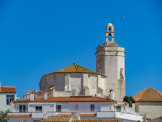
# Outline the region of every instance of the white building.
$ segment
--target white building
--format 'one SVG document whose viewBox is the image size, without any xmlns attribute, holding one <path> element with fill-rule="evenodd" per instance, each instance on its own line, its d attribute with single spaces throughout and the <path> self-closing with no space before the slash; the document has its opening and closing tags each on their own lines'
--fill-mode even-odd
<svg viewBox="0 0 162 122">
<path fill-rule="evenodd" d="M 142 116 L 134 112 L 130 112 L 127 106 L 127 103 L 113 100 L 105 98 L 92 96 L 79 96 L 59 97 L 47 97 L 45 94 L 44 98 L 36 98 L 35 100 L 33 94 L 30 94 L 30 99 L 18 100 L 13 101 L 11 112 L 12 113 L 8 113 L 7 117 L 7 121 L 10 122 L 34 122 L 34 120 L 38 120 L 46 119 L 51 116 L 56 117 L 56 118 L 62 116 L 69 116 L 71 117 L 73 113 L 77 113 L 78 114 L 77 119 L 80 120 L 118 120 L 127 122 L 130 121 L 142 121 Z"/>
<path fill-rule="evenodd" d="M 104 44 L 100 45 L 98 45 L 96 55 L 96 68 L 97 72 L 88 69 L 83 67 L 76 64 L 71 65 L 65 68 L 47 74 L 43 76 L 40 82 L 40 90 L 45 90 L 54 87 L 54 88 L 56 92 L 55 96 L 65 95 L 69 94 L 70 95 L 94 95 L 99 94 L 105 96 L 109 96 L 112 91 L 115 95 L 115 100 L 120 100 L 122 101 L 125 95 L 125 50 L 123 47 L 119 47 L 115 42 L 114 39 L 114 26 L 110 23 L 109 23 L 106 28 L 106 39 Z"/>
<path fill-rule="evenodd" d="M 139 113 L 144 114 L 142 115 L 146 114 L 149 118 L 154 119 L 162 116 L 162 92 L 159 91 L 150 87 L 149 87 L 145 89 L 144 89 L 133 96 L 134 100 L 135 100 L 136 110 Z"/>
<path fill-rule="evenodd" d="M 17 99 L 16 96 L 16 91 L 15 87 L 9 86 L 1 86 L 0 84 L 0 112 L 3 111 L 3 112 L 9 110 L 10 110 L 10 104 L 12 100 L 16 100 Z"/>
</svg>

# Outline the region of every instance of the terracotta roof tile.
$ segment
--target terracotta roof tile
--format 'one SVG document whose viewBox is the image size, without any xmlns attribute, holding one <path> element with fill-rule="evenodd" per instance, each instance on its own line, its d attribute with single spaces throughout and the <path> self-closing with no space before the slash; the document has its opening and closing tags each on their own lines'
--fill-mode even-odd
<svg viewBox="0 0 162 122">
<path fill-rule="evenodd" d="M 91 70 L 81 66 L 74 63 L 74 64 L 71 65 L 62 69 L 56 71 L 46 74 L 47 75 L 55 73 L 86 73 L 95 74 L 99 74 L 104 76 L 106 75 L 96 72 L 95 72 Z"/>
<path fill-rule="evenodd" d="M 161 92 L 154 89 L 150 87 L 147 88 L 139 92 L 135 95 L 133 97 L 136 102 L 162 102 L 162 93 Z"/>
<path fill-rule="evenodd" d="M 1 86 L 0 89 L 0 93 L 16 93 L 16 91 L 15 87 L 7 86 Z"/>
<path fill-rule="evenodd" d="M 50 116 L 46 119 L 40 120 L 40 122 L 57 122 L 61 121 L 65 122 L 69 122 L 69 121 L 71 118 L 71 116 Z M 121 122 L 118 120 L 71 120 L 71 122 Z"/>
<path fill-rule="evenodd" d="M 96 114 L 80 114 L 81 117 L 92 117 L 96 116 Z M 57 114 L 57 116 L 73 116 L 70 114 Z"/>
<path fill-rule="evenodd" d="M 44 98 L 37 98 L 32 101 L 30 99 L 16 100 L 12 102 L 116 102 L 113 100 L 99 97 L 85 96 L 87 97 L 81 96 L 77 97 L 48 97 L 46 101 Z"/>
<path fill-rule="evenodd" d="M 18 115 L 20 114 L 14 115 L 8 115 L 8 113 L 6 117 L 9 118 L 20 118 L 18 117 L 23 118 L 21 117 L 26 118 L 31 117 L 31 114 L 27 114 L 21 115 L 23 114 Z"/>
<path fill-rule="evenodd" d="M 65 122 L 69 122 L 69 121 L 71 117 L 69 116 L 50 116 L 47 118 L 39 121 L 42 122 L 60 122 L 58 121 Z"/>
<path fill-rule="evenodd" d="M 118 120 L 73 120 L 70 122 L 121 122 Z"/>
</svg>

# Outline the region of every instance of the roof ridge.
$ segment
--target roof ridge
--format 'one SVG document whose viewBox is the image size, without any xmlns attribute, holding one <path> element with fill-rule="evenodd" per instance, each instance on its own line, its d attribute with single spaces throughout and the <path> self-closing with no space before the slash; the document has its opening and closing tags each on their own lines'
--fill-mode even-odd
<svg viewBox="0 0 162 122">
<path fill-rule="evenodd" d="M 75 63 L 73 63 L 74 67 L 76 71 L 77 73 L 78 71 L 78 67 L 76 66 L 79 66 Z"/>
<path fill-rule="evenodd" d="M 152 89 L 156 92 L 162 97 L 162 96 L 161 92 L 155 89 L 150 87 Z M 159 92 L 160 92 L 160 93 L 159 94 Z"/>
</svg>

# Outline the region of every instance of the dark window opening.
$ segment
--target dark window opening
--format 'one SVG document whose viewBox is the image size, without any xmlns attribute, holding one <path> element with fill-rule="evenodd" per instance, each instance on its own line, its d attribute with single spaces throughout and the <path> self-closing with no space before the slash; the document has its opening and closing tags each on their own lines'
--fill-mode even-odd
<svg viewBox="0 0 162 122">
<path fill-rule="evenodd" d="M 90 108 L 91 112 L 94 111 L 94 107 L 95 108 L 93 103 L 92 105 L 91 103 Z"/>
<path fill-rule="evenodd" d="M 121 106 L 116 106 L 116 110 L 117 112 L 121 112 Z"/>
<path fill-rule="evenodd" d="M 36 106 L 35 109 L 35 111 L 40 112 L 42 112 L 42 106 Z"/>
<path fill-rule="evenodd" d="M 19 112 L 26 112 L 26 105 L 19 105 Z"/>
<path fill-rule="evenodd" d="M 112 37 L 110 33 L 108 36 L 108 40 L 111 41 L 112 39 Z"/>
<path fill-rule="evenodd" d="M 6 104 L 9 105 L 10 105 L 11 101 L 14 100 L 14 95 L 6 95 Z"/>
<path fill-rule="evenodd" d="M 109 28 L 109 31 L 111 31 L 111 28 Z"/>
<path fill-rule="evenodd" d="M 56 105 L 56 112 L 61 112 L 61 105 Z"/>
</svg>

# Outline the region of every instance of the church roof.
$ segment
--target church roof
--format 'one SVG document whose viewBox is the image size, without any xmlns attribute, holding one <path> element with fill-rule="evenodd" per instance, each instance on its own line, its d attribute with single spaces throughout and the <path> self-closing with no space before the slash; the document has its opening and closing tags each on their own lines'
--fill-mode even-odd
<svg viewBox="0 0 162 122">
<path fill-rule="evenodd" d="M 55 73 L 84 73 L 97 74 L 105 76 L 106 75 L 96 72 L 95 72 L 91 70 L 81 66 L 74 63 L 74 64 L 71 65 L 59 70 L 46 74 L 47 75 Z"/>
<path fill-rule="evenodd" d="M 147 88 L 139 92 L 133 96 L 134 100 L 137 102 L 162 102 L 162 93 L 161 92 L 150 87 Z"/>
</svg>

